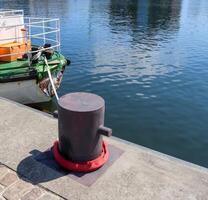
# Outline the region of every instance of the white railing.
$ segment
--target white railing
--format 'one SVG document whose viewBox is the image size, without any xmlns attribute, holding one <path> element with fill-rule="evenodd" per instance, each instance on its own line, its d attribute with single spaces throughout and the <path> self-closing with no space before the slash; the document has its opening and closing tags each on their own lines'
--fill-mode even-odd
<svg viewBox="0 0 208 200">
<path fill-rule="evenodd" d="M 44 46 L 44 44 L 51 44 L 51 47 L 46 48 L 42 48 L 38 50 L 32 51 L 31 49 L 27 49 L 23 52 L 12 53 L 0 55 L 0 57 L 10 56 L 24 54 L 29 54 L 34 53 L 48 49 L 52 48 L 55 50 L 60 51 L 60 23 L 59 19 L 42 18 L 34 17 L 24 17 L 23 23 L 15 24 L 9 23 L 5 25 L 4 23 L 3 27 L 0 22 L 0 32 L 4 30 L 12 30 L 16 33 L 21 30 L 24 33 L 13 35 L 9 35 L 5 37 L 1 37 L 1 32 L 0 35 L 0 47 L 5 44 L 10 43 L 13 41 L 15 42 L 24 41 L 23 43 L 27 43 L 31 42 L 32 46 Z M 18 16 L 22 16 L 23 18 L 23 11 L 19 10 L 1 10 L 0 8 L 0 21 L 6 18 L 6 19 L 10 20 L 10 17 Z"/>
<path fill-rule="evenodd" d="M 19 15 L 23 16 L 24 15 L 24 11 L 23 10 L 19 10 L 7 9 L 0 9 L 0 17 L 3 16 L 10 16 Z"/>
</svg>

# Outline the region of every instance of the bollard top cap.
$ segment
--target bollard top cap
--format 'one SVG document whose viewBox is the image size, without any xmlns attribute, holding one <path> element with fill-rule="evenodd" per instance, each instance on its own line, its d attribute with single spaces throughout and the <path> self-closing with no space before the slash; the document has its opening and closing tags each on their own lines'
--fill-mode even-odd
<svg viewBox="0 0 208 200">
<path fill-rule="evenodd" d="M 104 99 L 101 97 L 95 94 L 82 92 L 77 92 L 73 93 L 70 93 L 63 96 L 59 99 L 58 104 L 60 107 L 70 111 L 79 112 L 90 112 L 98 110 L 104 107 L 105 103 Z"/>
</svg>

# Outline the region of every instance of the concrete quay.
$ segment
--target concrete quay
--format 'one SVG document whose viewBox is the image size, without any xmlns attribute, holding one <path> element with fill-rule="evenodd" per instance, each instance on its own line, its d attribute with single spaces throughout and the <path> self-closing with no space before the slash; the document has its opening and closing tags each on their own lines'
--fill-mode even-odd
<svg viewBox="0 0 208 200">
<path fill-rule="evenodd" d="M 0 164 L 0 176 L 5 176 L 8 172 L 14 175 L 6 175 L 14 178 L 15 182 L 9 186 L 7 178 L 0 178 L 0 199 L 6 199 L 10 200 L 23 198 L 24 195 L 28 194 L 27 199 L 56 199 L 111 200 L 117 199 L 122 200 L 152 200 L 195 199 L 200 200 L 204 200 L 208 199 L 208 169 L 180 160 L 132 143 L 124 141 L 114 137 L 108 138 L 103 138 L 108 142 L 111 156 L 107 164 L 97 171 L 86 174 L 68 172 L 60 168 L 54 160 L 51 151 L 52 144 L 57 138 L 57 120 L 46 114 L 8 100 L 0 98 Z M 13 191 L 18 191 L 20 196 L 14 194 L 9 196 L 5 192 L 13 187 Z M 32 195 L 32 190 L 41 191 L 43 195 L 38 197 Z M 19 182 L 22 183 L 18 186 Z"/>
</svg>

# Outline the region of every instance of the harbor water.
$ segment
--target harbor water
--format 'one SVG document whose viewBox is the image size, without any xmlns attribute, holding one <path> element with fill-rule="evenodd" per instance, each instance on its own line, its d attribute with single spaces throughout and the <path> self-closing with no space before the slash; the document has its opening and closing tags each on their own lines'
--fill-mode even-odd
<svg viewBox="0 0 208 200">
<path fill-rule="evenodd" d="M 15 0 L 0 0 L 0 8 L 24 9 L 26 15 L 49 17 L 57 17 L 61 19 L 61 49 L 63 54 L 73 62 L 66 70 L 59 94 L 60 96 L 66 93 L 77 91 L 92 92 L 102 96 L 106 101 L 106 125 L 112 127 L 114 135 L 130 141 L 194 163 L 208 167 L 208 35 L 208 0 L 202 0 L 100 0 Z M 55 99 L 52 103 L 39 105 L 47 109 L 54 110 L 56 106 Z"/>
</svg>

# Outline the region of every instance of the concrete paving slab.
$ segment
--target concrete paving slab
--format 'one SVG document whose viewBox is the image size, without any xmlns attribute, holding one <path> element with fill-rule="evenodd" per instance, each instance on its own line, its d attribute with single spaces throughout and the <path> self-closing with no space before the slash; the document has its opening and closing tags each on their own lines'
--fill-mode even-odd
<svg viewBox="0 0 208 200">
<path fill-rule="evenodd" d="M 72 178 L 43 163 L 39 162 L 36 158 L 42 152 L 51 147 L 54 141 L 57 137 L 57 120 L 53 118 L 29 108 L 3 99 L 0 99 L 0 156 L 0 161 L 16 171 L 20 174 L 28 178 L 32 183 L 40 185 L 67 199 L 83 199 L 87 200 L 102 199 L 156 199 L 207 199 L 208 193 L 208 171 L 207 169 L 151 150 L 116 138 L 105 138 L 109 144 L 120 149 L 124 152 L 98 179 L 89 186 L 84 185 Z"/>
<path fill-rule="evenodd" d="M 29 180 L 24 179 L 26 178 L 18 177 L 16 174 L 16 173 L 4 165 L 3 166 L 0 162 L 0 171 L 7 171 L 7 172 L 4 176 L 4 178 L 0 180 L 0 200 L 37 200 L 42 197 L 45 196 L 49 196 L 48 200 L 57 199 L 62 200 L 64 199 L 60 197 L 56 195 L 55 195 L 47 190 L 42 188 L 41 187 L 32 185 Z M 12 179 L 14 178 L 9 175 L 14 174 L 15 174 L 15 179 Z M 8 180 L 8 182 L 6 182 L 10 184 L 5 184 L 5 180 Z"/>
</svg>

